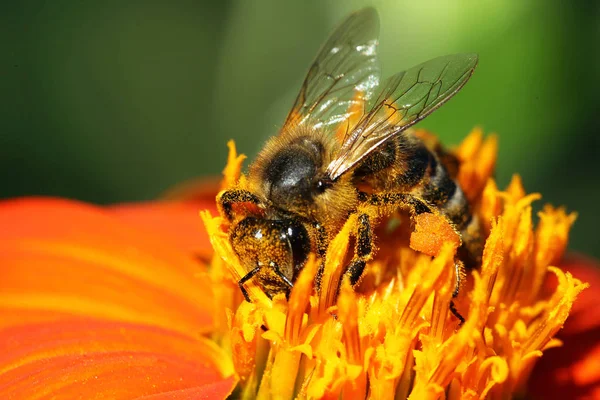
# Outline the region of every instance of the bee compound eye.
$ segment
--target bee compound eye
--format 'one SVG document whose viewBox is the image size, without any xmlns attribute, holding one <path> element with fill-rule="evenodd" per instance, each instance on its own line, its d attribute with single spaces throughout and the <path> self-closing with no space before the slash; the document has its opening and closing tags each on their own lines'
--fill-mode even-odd
<svg viewBox="0 0 600 400">
<path fill-rule="evenodd" d="M 329 178 L 325 177 L 317 180 L 315 185 L 317 193 L 322 193 L 324 192 L 332 186 L 333 182 Z"/>
<path fill-rule="evenodd" d="M 323 193 L 324 192 L 326 188 L 324 182 L 322 180 L 318 180 L 316 186 L 316 188 L 319 193 Z"/>
<path fill-rule="evenodd" d="M 286 231 L 286 235 L 291 247 L 294 265 L 294 268 L 298 268 L 303 265 L 308 257 L 310 250 L 310 239 L 308 233 L 303 225 L 295 221 L 289 221 Z"/>
</svg>

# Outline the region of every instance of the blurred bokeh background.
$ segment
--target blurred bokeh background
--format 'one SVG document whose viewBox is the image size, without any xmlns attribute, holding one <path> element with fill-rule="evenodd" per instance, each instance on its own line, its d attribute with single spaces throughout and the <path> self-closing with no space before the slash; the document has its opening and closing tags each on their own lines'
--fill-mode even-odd
<svg viewBox="0 0 600 400">
<path fill-rule="evenodd" d="M 520 173 L 528 191 L 541 191 L 545 202 L 564 204 L 580 213 L 570 242 L 573 249 L 600 257 L 600 136 L 598 121 L 600 109 L 600 2 L 541 0 L 512 1 L 468 0 L 457 2 L 418 0 L 359 1 L 337 0 L 284 1 L 278 0 L 171 1 L 55 1 L 4 2 L 0 9 L 0 78 L 2 127 L 0 131 L 0 198 L 27 195 L 55 195 L 104 204 L 155 198 L 172 185 L 191 178 L 218 174 L 225 163 L 227 138 L 235 138 L 240 150 L 253 157 L 266 138 L 277 131 L 322 40 L 350 11 L 373 4 L 381 13 L 380 53 L 385 76 L 433 57 L 456 52 L 478 52 L 481 60 L 476 73 L 461 93 L 419 125 L 439 134 L 445 144 L 457 144 L 476 124 L 500 136 L 500 156 L 497 173 L 499 184 L 505 186 L 514 172 Z"/>
</svg>

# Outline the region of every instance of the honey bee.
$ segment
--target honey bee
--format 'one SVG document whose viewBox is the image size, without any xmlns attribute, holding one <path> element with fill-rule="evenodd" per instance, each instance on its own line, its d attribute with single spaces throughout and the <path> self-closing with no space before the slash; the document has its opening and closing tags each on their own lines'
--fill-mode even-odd
<svg viewBox="0 0 600 400">
<path fill-rule="evenodd" d="M 218 204 L 221 214 L 230 221 L 230 241 L 247 273 L 238 283 L 246 299 L 250 301 L 244 283 L 255 278 L 268 296 L 283 292 L 288 294 L 311 252 L 323 258 L 329 239 L 338 232 L 351 214 L 357 213 L 354 256 L 344 272 L 354 286 L 359 282 L 367 261 L 373 257 L 373 222 L 368 214 L 358 212 L 363 204 L 409 210 L 411 216 L 434 212 L 445 216 L 461 234 L 465 258 L 477 263 L 480 256 L 479 230 L 465 195 L 454 179 L 456 160 L 438 145 L 432 145 L 407 129 L 430 114 L 460 90 L 472 75 L 478 59 L 476 54 L 458 54 L 436 58 L 394 75 L 381 82 L 377 53 L 379 20 L 375 9 L 367 8 L 350 15 L 333 33 L 321 48 L 304 81 L 299 94 L 279 133 L 268 141 L 249 168 L 247 189 L 231 189 L 219 193 Z"/>
</svg>

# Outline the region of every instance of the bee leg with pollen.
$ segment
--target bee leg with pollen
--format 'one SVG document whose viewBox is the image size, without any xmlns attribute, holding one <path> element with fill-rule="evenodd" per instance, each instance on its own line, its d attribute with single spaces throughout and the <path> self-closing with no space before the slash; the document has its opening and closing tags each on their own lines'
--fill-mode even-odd
<svg viewBox="0 0 600 400">
<path fill-rule="evenodd" d="M 319 291 L 321 287 L 323 274 L 325 267 L 325 258 L 328 245 L 328 236 L 326 231 L 322 224 L 316 222 L 313 226 L 315 234 L 316 249 L 317 255 L 320 259 L 320 263 L 314 280 L 315 288 Z"/>
<path fill-rule="evenodd" d="M 221 215 L 225 215 L 225 216 L 229 221 L 233 221 L 233 214 L 232 209 L 234 204 L 239 203 L 248 203 L 253 204 L 258 206 L 261 202 L 257 196 L 250 192 L 245 190 L 237 189 L 232 189 L 221 192 L 218 196 L 217 203 L 221 213 Z"/>
<path fill-rule="evenodd" d="M 375 206 L 395 206 L 399 208 L 408 208 L 412 216 L 424 213 L 433 213 L 432 208 L 423 200 L 413 195 L 406 193 L 395 193 L 369 194 L 361 192 L 359 195 L 359 200 Z M 452 297 L 453 299 L 458 296 L 462 283 L 462 279 L 464 275 L 464 264 L 458 260 L 455 264 L 456 282 Z M 449 308 L 453 315 L 459 320 L 461 326 L 466 320 L 457 310 L 453 300 L 451 300 Z"/>
<path fill-rule="evenodd" d="M 369 216 L 363 213 L 357 217 L 357 226 L 355 240 L 355 250 L 353 259 L 346 269 L 344 273 L 349 279 L 352 286 L 354 286 L 358 284 L 362 275 L 367 261 L 371 260 L 373 249 L 373 234 Z"/>
<path fill-rule="evenodd" d="M 353 259 L 344 270 L 343 275 L 347 276 L 351 285 L 356 286 L 359 282 L 367 262 L 372 258 L 373 252 L 373 232 L 369 216 L 364 213 L 359 213 L 357 220 L 357 225 L 355 229 L 355 246 Z M 322 261 L 315 277 L 315 288 L 320 292 L 325 265 L 325 253 L 327 249 L 326 235 L 325 231 L 317 231 L 316 237 L 317 247 L 317 252 Z M 341 287 L 342 280 L 340 278 L 338 289 Z"/>
<path fill-rule="evenodd" d="M 392 206 L 400 208 L 404 207 L 408 208 L 411 213 L 412 214 L 416 215 L 424 213 L 431 213 L 433 212 L 430 206 L 423 200 L 415 196 L 408 193 L 386 193 L 368 194 L 360 191 L 359 196 L 359 201 L 375 206 Z"/>
</svg>

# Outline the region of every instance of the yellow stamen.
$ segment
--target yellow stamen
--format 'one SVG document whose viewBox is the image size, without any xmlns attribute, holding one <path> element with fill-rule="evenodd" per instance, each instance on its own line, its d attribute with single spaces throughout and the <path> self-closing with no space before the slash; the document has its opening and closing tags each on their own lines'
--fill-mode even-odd
<svg viewBox="0 0 600 400">
<path fill-rule="evenodd" d="M 238 155 L 236 149 L 234 141 L 230 140 L 227 144 L 229 151 L 227 164 L 223 172 L 222 189 L 230 188 L 238 184 L 240 178 L 244 160 L 246 159 L 246 155 Z"/>
</svg>

